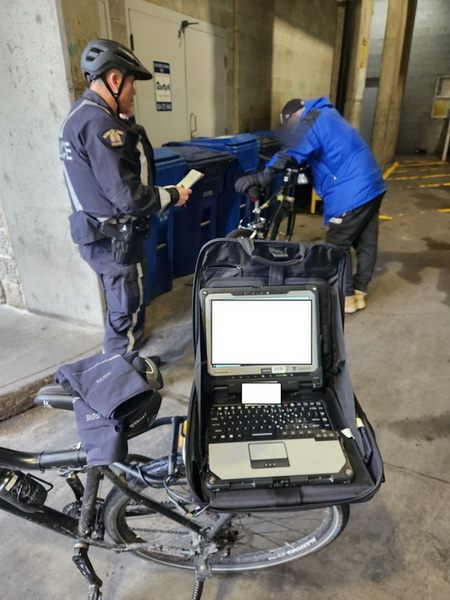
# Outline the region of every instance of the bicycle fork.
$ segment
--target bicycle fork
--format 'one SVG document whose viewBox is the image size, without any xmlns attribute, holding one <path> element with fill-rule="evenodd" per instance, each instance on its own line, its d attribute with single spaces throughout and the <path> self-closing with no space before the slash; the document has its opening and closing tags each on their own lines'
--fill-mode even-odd
<svg viewBox="0 0 450 600">
<path fill-rule="evenodd" d="M 91 562 L 88 556 L 88 552 L 90 544 L 86 542 L 86 538 L 92 533 L 94 526 L 97 507 L 96 503 L 100 480 L 102 479 L 102 474 L 98 468 L 88 468 L 85 488 L 82 501 L 81 512 L 78 525 L 78 536 L 73 551 L 72 559 L 81 575 L 87 579 L 89 584 L 88 600 L 101 600 L 102 596 L 100 589 L 103 582 L 97 575 Z"/>
</svg>

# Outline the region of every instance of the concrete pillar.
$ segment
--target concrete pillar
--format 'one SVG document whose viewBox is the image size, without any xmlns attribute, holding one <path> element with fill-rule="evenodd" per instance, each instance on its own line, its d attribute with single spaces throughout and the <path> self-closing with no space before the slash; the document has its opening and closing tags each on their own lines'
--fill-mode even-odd
<svg viewBox="0 0 450 600">
<path fill-rule="evenodd" d="M 71 240 L 69 228 L 70 203 L 59 160 L 58 141 L 59 129 L 69 110 L 73 99 L 69 69 L 69 48 L 66 41 L 60 0 L 16 0 L 16 2 L 1 2 L 2 18 L 0 36 L 0 50 L 2 58 L 0 62 L 0 145 L 3 157 L 0 163 L 0 201 L 16 264 L 25 306 L 31 312 L 53 316 L 74 322 L 103 327 L 103 299 L 96 275 L 80 257 L 76 247 Z M 97 4 L 90 2 L 91 10 L 97 12 Z"/>
<path fill-rule="evenodd" d="M 359 130 L 360 125 L 362 105 L 366 79 L 370 35 L 374 3 L 374 0 L 363 0 L 358 3 L 356 16 L 352 55 L 353 59 L 350 69 L 349 81 L 346 98 L 344 115 L 347 119 L 355 128 Z"/>
<path fill-rule="evenodd" d="M 379 86 L 371 146 L 377 160 L 383 168 L 394 160 L 400 119 L 400 114 L 405 85 L 417 0 L 390 0 L 389 4 L 380 73 Z"/>
<path fill-rule="evenodd" d="M 334 45 L 332 70 L 330 88 L 330 99 L 335 105 L 336 103 L 339 81 L 339 76 L 341 56 L 343 40 L 345 12 L 345 2 L 342 0 L 338 0 L 336 15 L 336 33 Z"/>
</svg>

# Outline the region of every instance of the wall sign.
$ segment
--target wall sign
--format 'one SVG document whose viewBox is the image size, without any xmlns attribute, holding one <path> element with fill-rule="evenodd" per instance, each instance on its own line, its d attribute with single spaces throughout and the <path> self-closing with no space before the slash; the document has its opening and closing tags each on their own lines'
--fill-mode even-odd
<svg viewBox="0 0 450 600">
<path fill-rule="evenodd" d="M 431 117 L 434 118 L 445 118 L 450 116 L 450 76 L 439 76 L 437 79 Z"/>
<path fill-rule="evenodd" d="M 171 88 L 170 65 L 171 64 L 154 60 L 155 97 L 156 95 L 156 111 L 172 111 L 172 93 Z"/>
</svg>

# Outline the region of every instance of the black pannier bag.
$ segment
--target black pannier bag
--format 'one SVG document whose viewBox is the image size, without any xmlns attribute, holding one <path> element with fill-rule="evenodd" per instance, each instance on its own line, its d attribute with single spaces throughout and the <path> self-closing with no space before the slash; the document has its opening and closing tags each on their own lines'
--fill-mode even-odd
<svg viewBox="0 0 450 600">
<path fill-rule="evenodd" d="M 189 404 L 185 451 L 188 484 L 193 495 L 201 502 L 209 502 L 212 509 L 231 512 L 306 509 L 361 502 L 371 499 L 384 481 L 383 463 L 373 430 L 353 391 L 346 358 L 344 339 L 344 284 L 346 253 L 332 244 L 308 242 L 303 243 L 221 238 L 208 242 L 199 253 L 193 283 L 193 336 L 195 352 L 195 376 Z M 323 377 L 322 385 L 334 405 L 333 410 L 339 418 L 342 443 L 353 470 L 351 481 L 310 483 L 269 485 L 246 489 L 232 485 L 218 489 L 207 485 L 208 465 L 207 429 L 211 410 L 211 387 L 206 365 L 206 335 L 201 296 L 211 290 L 230 290 L 272 288 L 311 287 L 319 290 L 320 349 Z M 265 323 L 251 321 L 241 337 L 250 336 L 255 327 L 264 328 Z"/>
</svg>

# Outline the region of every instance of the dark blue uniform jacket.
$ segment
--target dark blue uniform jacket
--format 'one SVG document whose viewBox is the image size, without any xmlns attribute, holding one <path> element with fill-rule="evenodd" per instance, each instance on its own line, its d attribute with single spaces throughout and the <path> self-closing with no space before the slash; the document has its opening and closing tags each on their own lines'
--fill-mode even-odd
<svg viewBox="0 0 450 600">
<path fill-rule="evenodd" d="M 105 237 L 100 230 L 100 223 L 105 220 L 120 219 L 126 216 L 141 217 L 153 215 L 178 201 L 178 193 L 174 188 L 168 189 L 154 186 L 154 163 L 152 159 L 153 151 L 144 130 L 132 122 L 121 119 L 98 94 L 88 88 L 84 94 L 73 106 L 60 131 L 60 156 L 73 210 L 70 220 L 72 237 L 76 244 L 86 244 Z M 146 173 L 141 165 L 141 158 L 146 154 L 150 158 L 144 162 Z"/>
</svg>

